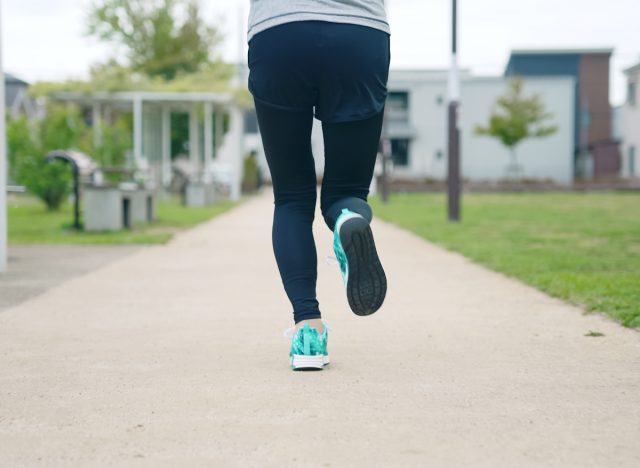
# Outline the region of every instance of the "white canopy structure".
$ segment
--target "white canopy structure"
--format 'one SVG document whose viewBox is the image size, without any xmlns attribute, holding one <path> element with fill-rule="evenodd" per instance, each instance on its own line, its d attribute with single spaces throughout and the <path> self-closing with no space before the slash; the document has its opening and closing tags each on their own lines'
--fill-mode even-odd
<svg viewBox="0 0 640 468">
<path fill-rule="evenodd" d="M 172 112 L 189 113 L 189 159 L 195 173 L 203 175 L 209 174 L 214 161 L 229 168 L 231 174 L 230 197 L 237 200 L 240 196 L 244 150 L 243 146 L 244 126 L 244 112 L 240 105 L 235 102 L 232 95 L 227 93 L 186 92 L 112 92 L 78 93 L 69 92 L 55 94 L 52 98 L 58 101 L 72 103 L 92 109 L 94 125 L 98 125 L 113 111 L 129 111 L 133 113 L 133 148 L 131 165 L 138 168 L 149 168 L 156 181 L 166 186 L 171 181 L 171 116 Z M 228 131 L 224 133 L 224 115 L 228 115 Z M 95 138 L 101 138 L 98 132 Z"/>
</svg>

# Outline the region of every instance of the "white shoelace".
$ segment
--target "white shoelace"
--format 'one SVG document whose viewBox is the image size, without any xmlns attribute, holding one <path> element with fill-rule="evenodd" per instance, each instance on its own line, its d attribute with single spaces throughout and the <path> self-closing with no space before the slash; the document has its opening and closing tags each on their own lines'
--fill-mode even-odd
<svg viewBox="0 0 640 468">
<path fill-rule="evenodd" d="M 284 331 L 283 336 L 286 340 L 287 339 L 291 340 L 295 334 L 296 330 L 297 332 L 296 326 L 294 326 L 289 328 Z M 322 321 L 323 325 L 324 325 L 325 329 L 330 330 L 328 326 L 325 321 Z"/>
<path fill-rule="evenodd" d="M 331 266 L 339 266 L 339 262 L 335 256 L 327 256 L 325 259 L 326 263 Z"/>
</svg>

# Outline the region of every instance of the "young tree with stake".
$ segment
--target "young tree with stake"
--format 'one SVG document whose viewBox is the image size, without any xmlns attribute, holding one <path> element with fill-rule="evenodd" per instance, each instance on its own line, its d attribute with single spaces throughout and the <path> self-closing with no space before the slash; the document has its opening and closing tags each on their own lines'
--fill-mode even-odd
<svg viewBox="0 0 640 468">
<path fill-rule="evenodd" d="M 497 138 L 510 151 L 511 161 L 507 168 L 507 173 L 518 177 L 522 172 L 517 160 L 517 147 L 520 143 L 529 138 L 542 138 L 556 133 L 559 128 L 555 125 L 544 125 L 553 116 L 546 111 L 542 98 L 536 94 L 526 98 L 523 94 L 524 80 L 518 76 L 510 81 L 507 92 L 498 98 L 487 126 L 478 125 L 475 129 L 476 134 Z"/>
</svg>

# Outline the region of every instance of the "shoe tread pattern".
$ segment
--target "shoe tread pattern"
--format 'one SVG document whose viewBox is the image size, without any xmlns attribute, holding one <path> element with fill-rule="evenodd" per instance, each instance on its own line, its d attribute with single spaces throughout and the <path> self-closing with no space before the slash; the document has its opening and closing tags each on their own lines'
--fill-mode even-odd
<svg viewBox="0 0 640 468">
<path fill-rule="evenodd" d="M 349 305 L 354 313 L 361 316 L 371 315 L 377 311 L 382 305 L 386 296 L 387 284 L 386 276 L 379 258 L 377 252 L 372 232 L 368 222 L 363 219 L 353 219 L 346 222 L 340 230 L 340 239 L 348 260 L 349 272 L 346 289 Z"/>
</svg>

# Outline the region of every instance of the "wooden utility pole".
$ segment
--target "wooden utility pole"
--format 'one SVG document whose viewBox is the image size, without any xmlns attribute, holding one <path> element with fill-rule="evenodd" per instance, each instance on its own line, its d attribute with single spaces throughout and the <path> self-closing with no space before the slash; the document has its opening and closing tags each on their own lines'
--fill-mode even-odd
<svg viewBox="0 0 640 468">
<path fill-rule="evenodd" d="M 460 138 L 458 124 L 458 111 L 460 95 L 460 79 L 458 67 L 457 52 L 457 0 L 452 0 L 452 53 L 448 89 L 448 98 L 449 102 L 448 111 L 448 176 L 447 180 L 448 192 L 448 219 L 452 222 L 456 222 L 460 220 L 460 152 L 459 144 Z"/>
</svg>

